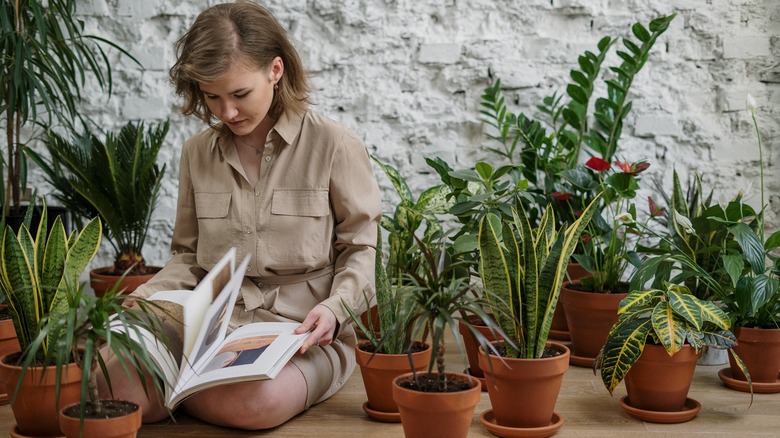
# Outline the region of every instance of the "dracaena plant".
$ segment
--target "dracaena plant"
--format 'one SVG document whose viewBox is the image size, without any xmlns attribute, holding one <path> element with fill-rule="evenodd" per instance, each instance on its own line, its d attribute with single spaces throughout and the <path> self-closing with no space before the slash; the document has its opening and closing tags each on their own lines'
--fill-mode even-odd
<svg viewBox="0 0 780 438">
<path fill-rule="evenodd" d="M 484 292 L 490 308 L 503 331 L 515 346 L 507 345 L 507 357 L 541 358 L 545 348 L 568 262 L 582 233 L 595 211 L 593 201 L 573 223 L 561 229 L 557 229 L 553 209 L 548 207 L 543 214 L 538 227 L 533 229 L 524 211 L 514 211 L 510 222 L 490 213 L 481 220 L 479 231 L 479 251 Z"/>
<path fill-rule="evenodd" d="M 51 131 L 45 142 L 48 157 L 27 148 L 26 153 L 44 170 L 47 181 L 58 190 L 54 196 L 73 212 L 77 223 L 85 218 L 97 216 L 102 218 L 107 236 L 115 252 L 114 266 L 116 274 L 121 274 L 132 268 L 130 275 L 146 273 L 145 261 L 142 253 L 166 166 L 157 164 L 157 158 L 168 131 L 169 123 L 167 121 L 145 128 L 144 122 L 128 122 L 117 133 L 109 132 L 102 141 L 88 130 L 82 134 L 74 134 L 70 140 Z"/>
<path fill-rule="evenodd" d="M 719 349 L 728 349 L 743 372 L 749 377 L 744 364 L 731 348 L 736 345 L 736 338 L 730 330 L 730 323 L 728 315 L 711 301 L 697 299 L 686 286 L 669 284 L 663 289 L 637 290 L 631 292 L 621 301 L 618 311 L 618 321 L 611 329 L 607 339 L 594 363 L 594 372 L 600 365 L 602 382 L 611 394 L 641 355 L 647 342 L 660 345 L 672 356 L 682 349 L 685 344 L 691 345 L 698 354 L 704 346 Z"/>
<path fill-rule="evenodd" d="M 68 236 L 60 218 L 56 218 L 50 231 L 47 225 L 47 210 L 45 199 L 42 203 L 40 223 L 32 235 L 29 229 L 31 215 L 28 211 L 27 219 L 15 234 L 9 225 L 3 230 L 0 245 L 0 288 L 11 314 L 22 351 L 29 349 L 38 339 L 39 344 L 35 358 L 41 362 L 58 339 L 60 332 L 52 331 L 43 337 L 39 337 L 43 320 L 58 321 L 68 312 L 69 285 L 77 283 L 81 274 L 98 251 L 101 237 L 101 226 L 99 218 L 92 219 L 80 230 L 75 230 Z"/>
<path fill-rule="evenodd" d="M 465 347 L 461 338 L 457 332 L 457 325 L 461 324 L 468 328 L 479 344 L 488 351 L 496 351 L 488 341 L 469 321 L 468 315 L 476 315 L 498 337 L 506 337 L 494 321 L 484 310 L 487 303 L 470 280 L 470 270 L 473 263 L 455 251 L 443 233 L 422 238 L 413 235 L 417 244 L 415 249 L 416 265 L 405 273 L 409 278 L 412 285 L 410 297 L 413 303 L 411 320 L 407 328 L 410 333 L 426 333 L 430 337 L 434 360 L 429 363 L 429 373 L 436 366 L 436 390 L 446 392 L 448 384 L 445 362 L 445 333 L 449 329 L 452 334 L 465 361 Z"/>
</svg>

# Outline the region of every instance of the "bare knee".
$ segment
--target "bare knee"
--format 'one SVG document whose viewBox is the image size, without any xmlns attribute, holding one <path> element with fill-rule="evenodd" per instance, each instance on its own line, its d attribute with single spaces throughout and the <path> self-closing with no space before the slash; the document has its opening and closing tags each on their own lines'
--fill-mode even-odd
<svg viewBox="0 0 780 438">
<path fill-rule="evenodd" d="M 284 403 L 279 401 L 274 397 L 269 397 L 264 400 L 252 397 L 243 398 L 239 397 L 223 397 L 219 390 L 215 391 L 208 390 L 193 396 L 184 403 L 184 407 L 187 413 L 204 421 L 220 426 L 248 430 L 259 430 L 277 427 L 285 422 L 301 411 L 303 405 L 297 413 L 284 408 Z"/>
</svg>

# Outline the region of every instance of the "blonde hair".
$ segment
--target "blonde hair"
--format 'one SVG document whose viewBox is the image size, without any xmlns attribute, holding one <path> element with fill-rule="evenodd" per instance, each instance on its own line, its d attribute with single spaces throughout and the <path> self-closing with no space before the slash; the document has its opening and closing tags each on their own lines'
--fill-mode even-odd
<svg viewBox="0 0 780 438">
<path fill-rule="evenodd" d="M 216 81 L 225 74 L 233 62 L 249 63 L 248 68 L 269 69 L 275 57 L 280 57 L 284 65 L 284 71 L 274 95 L 268 115 L 277 119 L 284 111 L 303 112 L 308 108 L 310 87 L 307 75 L 297 52 L 289 40 L 284 29 L 268 10 L 257 4 L 246 0 L 239 0 L 234 3 L 218 4 L 203 11 L 188 30 L 175 44 L 177 60 L 169 72 L 176 94 L 184 98 L 183 114 L 196 116 L 213 127 L 213 115 L 206 104 L 198 83 Z"/>
</svg>

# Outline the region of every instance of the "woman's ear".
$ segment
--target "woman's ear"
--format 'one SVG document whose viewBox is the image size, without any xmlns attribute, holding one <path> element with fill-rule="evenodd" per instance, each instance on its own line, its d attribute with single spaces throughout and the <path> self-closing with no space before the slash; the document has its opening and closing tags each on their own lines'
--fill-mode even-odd
<svg viewBox="0 0 780 438">
<path fill-rule="evenodd" d="M 270 69 L 271 76 L 271 80 L 275 85 L 282 78 L 284 71 L 284 66 L 283 61 L 280 56 L 276 56 L 272 61 Z"/>
</svg>

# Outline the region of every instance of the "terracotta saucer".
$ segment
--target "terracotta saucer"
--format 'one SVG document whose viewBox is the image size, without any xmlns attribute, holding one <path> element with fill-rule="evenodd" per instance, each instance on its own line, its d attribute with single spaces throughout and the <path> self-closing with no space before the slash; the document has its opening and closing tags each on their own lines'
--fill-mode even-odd
<svg viewBox="0 0 780 438">
<path fill-rule="evenodd" d="M 0 405 L 4 405 L 9 403 L 9 399 L 10 399 L 7 393 L 2 393 L 4 394 L 0 394 Z"/>
<path fill-rule="evenodd" d="M 378 421 L 390 423 L 397 423 L 401 422 L 400 413 L 398 412 L 388 412 L 378 411 L 374 410 L 369 407 L 368 400 L 362 405 L 363 409 L 369 417 Z"/>
<path fill-rule="evenodd" d="M 551 425 L 535 428 L 519 428 L 503 426 L 496 424 L 492 408 L 481 413 L 480 418 L 480 422 L 492 435 L 503 438 L 544 438 L 554 435 L 560 429 L 564 422 L 564 418 L 561 414 L 554 412 L 551 421 Z"/>
<path fill-rule="evenodd" d="M 469 375 L 473 378 L 478 380 L 481 385 L 481 389 L 482 393 L 487 391 L 487 386 L 485 378 L 483 377 L 476 376 L 472 371 L 471 367 L 468 368 L 464 370 L 464 374 L 468 374 Z"/>
<path fill-rule="evenodd" d="M 572 354 L 570 356 L 569 364 L 573 366 L 592 368 L 596 357 L 586 357 L 576 356 Z"/>
<path fill-rule="evenodd" d="M 672 412 L 644 410 L 630 406 L 629 401 L 627 396 L 623 396 L 620 400 L 620 405 L 630 416 L 643 421 L 655 423 L 680 423 L 689 421 L 695 417 L 701 409 L 701 404 L 697 401 L 687 397 L 682 411 Z"/>
<path fill-rule="evenodd" d="M 15 438 L 34 438 L 27 435 L 20 434 L 15 423 L 9 428 L 9 433 L 10 437 Z M 56 437 L 51 437 L 54 438 L 67 438 L 64 436 L 58 436 Z"/>
<path fill-rule="evenodd" d="M 719 370 L 718 375 L 727 387 L 740 391 L 746 392 L 750 391 L 747 381 L 745 381 L 733 378 L 731 368 L 727 367 Z M 754 393 L 776 393 L 780 392 L 780 375 L 779 373 L 778 378 L 774 383 L 768 383 L 752 382 L 752 388 Z"/>
<path fill-rule="evenodd" d="M 554 330 L 551 329 L 549 332 L 549 338 L 561 341 L 570 341 L 570 331 Z"/>
</svg>

